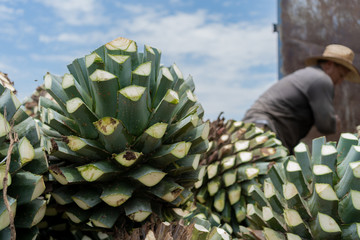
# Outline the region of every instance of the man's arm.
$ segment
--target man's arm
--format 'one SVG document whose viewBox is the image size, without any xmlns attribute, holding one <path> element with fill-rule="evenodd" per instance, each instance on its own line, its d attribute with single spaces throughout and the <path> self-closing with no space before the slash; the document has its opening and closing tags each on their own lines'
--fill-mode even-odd
<svg viewBox="0 0 360 240">
<path fill-rule="evenodd" d="M 335 133 L 336 129 L 336 120 L 335 111 L 333 105 L 334 88 L 332 82 L 325 79 L 315 79 L 311 87 L 308 91 L 309 102 L 313 112 L 314 120 L 316 128 L 323 134 L 328 134 Z"/>
</svg>

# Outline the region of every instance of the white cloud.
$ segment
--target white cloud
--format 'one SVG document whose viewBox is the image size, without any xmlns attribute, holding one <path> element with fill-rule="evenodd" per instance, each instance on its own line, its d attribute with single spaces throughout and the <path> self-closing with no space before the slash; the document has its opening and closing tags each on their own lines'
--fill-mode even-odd
<svg viewBox="0 0 360 240">
<path fill-rule="evenodd" d="M 52 55 L 44 55 L 36 54 L 32 54 L 31 53 L 30 58 L 35 61 L 48 62 L 63 62 L 66 64 L 67 64 L 74 60 L 75 57 L 71 55 L 58 55 L 60 54 Z"/>
<path fill-rule="evenodd" d="M 189 0 L 188 1 L 180 0 L 169 0 L 169 3 L 175 6 L 182 6 L 180 7 L 186 6 L 190 6 L 194 5 L 194 1 L 193 0 L 189 1 Z M 198 0 L 194 0 L 196 1 Z"/>
<path fill-rule="evenodd" d="M 34 32 L 34 28 L 27 22 L 23 21 L 24 15 L 24 9 L 17 7 L 12 7 L 19 3 L 20 0 L 14 1 L 10 1 L 0 0 L 0 21 L 1 41 L 11 41 L 12 43 L 16 42 L 20 42 L 19 39 L 19 35 L 25 35 Z M 25 44 L 16 46 L 22 50 Z M 11 44 L 8 45 L 11 47 Z"/>
<path fill-rule="evenodd" d="M 18 68 L 13 67 L 8 64 L 6 64 L 0 61 L 0 71 L 4 73 L 10 73 L 18 70 L 16 69 Z"/>
<path fill-rule="evenodd" d="M 105 24 L 109 20 L 103 13 L 103 8 L 100 1 L 92 0 L 63 0 L 59 1 L 49 0 L 37 0 L 42 3 L 46 6 L 51 7 L 60 18 L 67 24 L 76 26 L 93 25 L 98 25 Z"/>
<path fill-rule="evenodd" d="M 260 22 L 249 22 L 223 23 L 220 15 L 212 15 L 202 9 L 192 13 L 177 12 L 171 15 L 164 9 L 156 8 L 152 9 L 139 5 L 118 5 L 123 11 L 131 11 L 131 17 L 113 20 L 111 29 L 104 29 L 104 32 L 89 32 L 84 34 L 72 33 L 62 33 L 56 36 L 41 35 L 39 40 L 46 43 L 61 42 L 93 46 L 107 42 L 119 36 L 126 37 L 135 40 L 142 50 L 142 44 L 147 44 L 159 48 L 163 52 L 162 56 L 164 65 L 171 65 L 174 61 L 183 72 L 185 76 L 191 73 L 196 84 L 196 93 L 203 104 L 207 118 L 215 119 L 221 111 L 232 118 L 241 119 L 246 110 L 252 103 L 276 78 L 276 70 L 249 75 L 250 68 L 256 68 L 276 66 L 277 56 L 277 35 L 272 32 L 272 26 L 270 20 L 265 26 L 263 18 Z M 253 88 L 249 87 L 248 81 L 253 81 Z"/>
<path fill-rule="evenodd" d="M 1 36 L 3 39 L 7 39 L 14 36 L 18 33 L 18 29 L 14 27 L 14 25 L 13 24 L 9 24 L 3 23 L 1 29 Z"/>
<path fill-rule="evenodd" d="M 172 4 L 180 4 L 183 2 L 180 0 L 170 0 L 169 2 Z"/>
<path fill-rule="evenodd" d="M 72 33 L 62 33 L 56 36 L 51 36 L 43 34 L 42 33 L 39 37 L 39 41 L 45 43 L 60 42 L 72 44 L 81 44 L 95 43 L 100 41 L 103 37 L 103 33 L 99 32 L 91 32 L 89 33 L 84 34 Z"/>
<path fill-rule="evenodd" d="M 24 11 L 21 9 L 17 9 L 8 7 L 4 5 L 0 5 L 0 19 L 3 20 L 11 20 L 15 19 L 20 15 L 22 15 Z"/>
<path fill-rule="evenodd" d="M 239 1 L 222 1 L 222 5 L 226 7 L 231 7 L 235 5 L 241 5 L 241 2 Z"/>
</svg>

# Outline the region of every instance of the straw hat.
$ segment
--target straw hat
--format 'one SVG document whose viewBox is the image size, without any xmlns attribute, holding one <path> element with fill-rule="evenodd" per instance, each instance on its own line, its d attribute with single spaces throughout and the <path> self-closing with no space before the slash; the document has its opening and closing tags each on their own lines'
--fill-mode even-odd
<svg viewBox="0 0 360 240">
<path fill-rule="evenodd" d="M 345 78 L 347 80 L 353 82 L 360 83 L 360 78 L 358 70 L 357 70 L 353 64 L 354 56 L 354 52 L 349 48 L 345 46 L 336 44 L 332 44 L 327 46 L 326 47 L 322 56 L 317 56 L 306 59 L 305 63 L 307 66 L 316 65 L 318 60 L 329 60 L 339 64 L 345 67 L 350 70 L 350 71 Z"/>
</svg>

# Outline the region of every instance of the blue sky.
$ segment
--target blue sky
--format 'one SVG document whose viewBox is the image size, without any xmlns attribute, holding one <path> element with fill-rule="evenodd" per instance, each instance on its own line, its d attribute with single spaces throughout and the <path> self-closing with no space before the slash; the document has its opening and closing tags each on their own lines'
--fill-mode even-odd
<svg viewBox="0 0 360 240">
<path fill-rule="evenodd" d="M 215 120 L 222 110 L 227 119 L 241 120 L 247 108 L 255 101 L 258 96 L 277 80 L 277 33 L 272 33 L 272 24 L 277 22 L 277 0 L 162 0 L 126 0 L 120 1 L 98 0 L 0 0 L 0 71 L 6 73 L 15 84 L 20 101 L 31 94 L 37 86 L 43 83 L 43 77 L 47 71 L 60 76 L 68 72 L 67 66 L 73 59 L 84 56 L 104 44 L 120 36 L 136 41 L 141 52 L 145 44 L 162 49 L 162 63 L 167 67 L 175 62 L 185 76 L 192 75 L 196 85 L 195 93 L 205 110 L 205 119 Z"/>
</svg>

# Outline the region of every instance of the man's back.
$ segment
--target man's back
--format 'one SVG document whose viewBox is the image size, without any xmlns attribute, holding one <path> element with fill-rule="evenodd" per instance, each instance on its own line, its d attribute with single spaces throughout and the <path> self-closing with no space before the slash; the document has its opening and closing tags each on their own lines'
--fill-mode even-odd
<svg viewBox="0 0 360 240">
<path fill-rule="evenodd" d="M 319 131 L 325 134 L 334 132 L 336 124 L 334 110 L 332 104 L 334 92 L 333 83 L 329 76 L 324 73 L 320 68 L 314 67 L 306 67 L 295 72 L 283 78 L 267 90 L 254 104 L 247 112 L 243 120 L 246 122 L 253 122 L 256 120 L 265 120 L 269 122 L 269 126 L 277 133 L 278 138 L 282 140 L 284 145 L 291 149 L 309 132 L 314 123 Z"/>
</svg>

